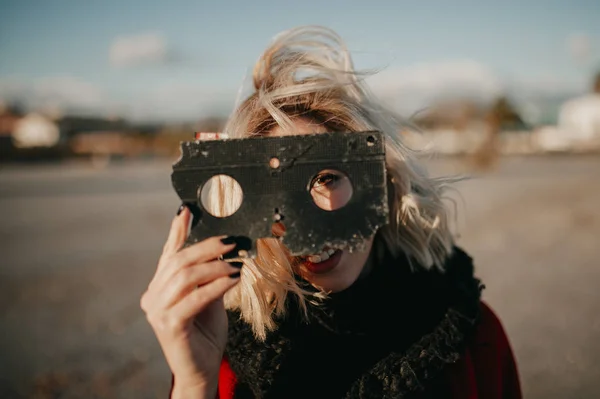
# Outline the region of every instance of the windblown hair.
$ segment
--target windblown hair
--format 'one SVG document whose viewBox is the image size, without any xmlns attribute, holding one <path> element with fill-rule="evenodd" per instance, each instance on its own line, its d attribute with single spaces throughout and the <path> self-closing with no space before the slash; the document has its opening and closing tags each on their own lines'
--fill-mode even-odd
<svg viewBox="0 0 600 399">
<path fill-rule="evenodd" d="M 374 130 L 384 132 L 386 139 L 386 167 L 388 171 L 391 223 L 380 230 L 376 237 L 378 245 L 385 245 L 393 254 L 405 256 L 412 261 L 413 267 L 442 268 L 451 251 L 453 240 L 442 195 L 451 180 L 430 178 L 416 161 L 417 153 L 404 146 L 401 137 L 405 124 L 376 101 L 363 82 L 366 74 L 355 71 L 351 57 L 341 38 L 331 30 L 322 27 L 308 26 L 290 30 L 280 34 L 262 55 L 256 64 L 253 73 L 254 92 L 233 112 L 224 129 L 231 138 L 266 135 L 276 126 L 293 133 L 295 118 L 305 118 L 314 123 L 323 125 L 326 131 L 351 132 Z M 297 295 L 302 306 L 315 297 L 302 289 L 295 280 L 289 253 L 277 238 L 264 238 L 257 243 L 257 259 L 245 260 L 240 283 L 225 295 L 225 307 L 239 310 L 243 319 L 251 325 L 257 338 L 264 339 L 267 332 L 276 328 L 275 318 L 284 314 L 287 294 Z M 230 210 L 239 204 L 240 191 L 223 181 L 213 186 L 210 196 L 213 214 L 231 214 Z"/>
</svg>

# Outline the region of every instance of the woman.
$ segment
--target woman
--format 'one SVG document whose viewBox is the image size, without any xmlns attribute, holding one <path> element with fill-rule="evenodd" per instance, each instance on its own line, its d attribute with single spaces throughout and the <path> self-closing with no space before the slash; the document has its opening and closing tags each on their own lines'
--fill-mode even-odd
<svg viewBox="0 0 600 399">
<path fill-rule="evenodd" d="M 429 179 L 400 140 L 401 123 L 374 101 L 354 70 L 348 52 L 338 35 L 324 28 L 308 27 L 291 30 L 279 36 L 261 57 L 254 70 L 254 93 L 235 110 L 224 130 L 232 137 L 318 133 L 329 131 L 351 132 L 377 130 L 386 133 L 386 165 L 391 186 L 390 201 L 391 223 L 365 242 L 363 251 L 328 251 L 309 257 L 292 257 L 276 237 L 257 241 L 257 258 L 224 262 L 222 256 L 234 251 L 235 244 L 230 237 L 214 237 L 181 250 L 189 229 L 190 211 L 183 205 L 174 220 L 155 275 L 140 302 L 156 334 L 173 375 L 172 398 L 480 398 L 521 398 L 519 379 L 510 345 L 498 318 L 480 299 L 481 283 L 474 275 L 470 256 L 454 245 L 441 195 L 449 180 Z M 320 196 L 321 206 L 333 208 L 346 193 L 343 175 L 332 172 L 318 178 L 313 188 Z M 227 214 L 240 197 L 223 181 L 212 189 L 212 212 Z M 274 235 L 284 234 L 282 225 L 274 231 Z"/>
</svg>

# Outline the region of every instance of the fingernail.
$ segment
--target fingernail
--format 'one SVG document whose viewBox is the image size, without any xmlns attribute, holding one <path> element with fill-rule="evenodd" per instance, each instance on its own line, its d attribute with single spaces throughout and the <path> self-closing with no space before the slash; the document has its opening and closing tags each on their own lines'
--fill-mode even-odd
<svg viewBox="0 0 600 399">
<path fill-rule="evenodd" d="M 242 275 L 241 274 L 240 272 L 236 272 L 238 273 L 231 274 L 229 277 L 233 279 L 238 278 Z"/>
<path fill-rule="evenodd" d="M 184 210 L 186 206 L 185 204 L 181 204 L 177 211 L 176 215 L 179 216 L 183 210 Z"/>
<path fill-rule="evenodd" d="M 236 240 L 234 236 L 227 236 L 229 237 L 222 238 L 221 241 L 223 244 L 228 245 L 232 244 L 236 244 Z"/>
<path fill-rule="evenodd" d="M 230 265 L 236 268 L 241 269 L 243 266 L 243 262 L 235 261 L 231 261 L 233 262 L 229 262 Z"/>
</svg>

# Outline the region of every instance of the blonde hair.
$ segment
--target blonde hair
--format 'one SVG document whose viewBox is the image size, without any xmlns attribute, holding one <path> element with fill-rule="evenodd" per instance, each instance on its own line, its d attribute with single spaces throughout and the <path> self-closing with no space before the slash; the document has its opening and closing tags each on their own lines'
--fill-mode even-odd
<svg viewBox="0 0 600 399">
<path fill-rule="evenodd" d="M 376 237 L 395 255 L 402 255 L 413 261 L 414 267 L 441 268 L 452 249 L 453 241 L 442 196 L 450 180 L 429 178 L 416 161 L 416 154 L 404 145 L 401 139 L 404 123 L 376 101 L 363 82 L 364 75 L 354 70 L 350 54 L 339 36 L 328 28 L 308 26 L 289 30 L 279 35 L 257 61 L 253 74 L 254 92 L 233 112 L 224 129 L 231 138 L 265 135 L 277 125 L 286 131 L 294 131 L 294 119 L 304 118 L 324 125 L 328 131 L 352 132 L 374 130 L 383 132 L 386 137 L 386 166 L 390 183 L 390 224 L 380 230 Z M 298 296 L 301 307 L 305 307 L 305 300 L 314 300 L 315 296 L 302 290 L 296 282 L 289 254 L 284 246 L 275 238 L 267 238 L 257 241 L 257 259 L 245 260 L 240 283 L 225 295 L 225 307 L 239 310 L 242 318 L 251 325 L 257 338 L 264 339 L 267 332 L 276 328 L 275 318 L 285 313 L 286 298 L 290 294 Z M 211 190 L 212 214 L 231 214 L 230 210 L 238 205 L 240 192 L 234 192 L 234 187 L 223 180 Z"/>
</svg>

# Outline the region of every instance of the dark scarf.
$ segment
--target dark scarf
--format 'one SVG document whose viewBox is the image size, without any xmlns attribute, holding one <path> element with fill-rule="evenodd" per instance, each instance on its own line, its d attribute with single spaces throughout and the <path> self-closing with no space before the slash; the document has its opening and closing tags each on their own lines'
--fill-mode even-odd
<svg viewBox="0 0 600 399">
<path fill-rule="evenodd" d="M 278 322 L 278 329 L 268 334 L 265 342 L 255 340 L 249 325 L 241 321 L 237 312 L 229 311 L 229 338 L 226 355 L 238 380 L 234 398 L 374 398 L 443 397 L 444 383 L 441 371 L 459 358 L 478 318 L 481 283 L 474 277 L 471 257 L 456 247 L 452 256 L 448 259 L 443 273 L 436 270 L 412 271 L 406 260 L 394 259 L 389 255 L 373 269 L 367 277 L 358 281 L 345 291 L 332 295 L 320 305 L 309 305 L 309 323 L 304 320 L 295 300 L 289 299 L 287 316 Z"/>
</svg>

